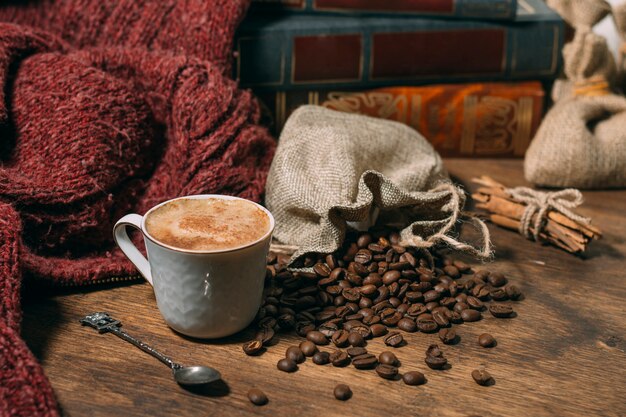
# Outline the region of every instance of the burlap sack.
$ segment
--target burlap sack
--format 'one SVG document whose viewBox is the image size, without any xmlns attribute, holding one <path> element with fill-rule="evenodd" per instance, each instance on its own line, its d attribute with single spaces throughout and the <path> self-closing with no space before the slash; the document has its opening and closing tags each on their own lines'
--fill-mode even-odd
<svg viewBox="0 0 626 417">
<path fill-rule="evenodd" d="M 608 49 L 605 39 L 591 31 L 591 26 L 605 16 L 608 5 L 602 0 L 550 0 L 548 4 L 563 14 L 564 18 L 576 28 L 574 39 L 564 47 L 563 52 L 567 81 L 555 85 L 554 97 L 558 100 L 544 119 L 526 154 L 524 169 L 527 180 L 541 186 L 587 188 L 626 187 L 626 99 L 611 92 L 616 78 L 615 60 Z"/>
<path fill-rule="evenodd" d="M 392 224 L 400 228 L 403 244 L 426 248 L 442 241 L 458 249 L 480 256 L 488 256 L 489 246 L 479 251 L 457 241 L 447 235 L 459 216 L 464 202 L 464 193 L 453 185 L 443 167 L 441 159 L 428 142 L 416 131 L 400 123 L 334 111 L 318 106 L 302 106 L 291 115 L 282 132 L 267 182 L 266 204 L 277 220 L 274 236 L 280 243 L 299 247 L 292 259 L 291 266 L 298 266 L 302 256 L 311 253 L 327 253 L 340 249 L 349 225 L 363 230 L 378 220 L 378 224 Z"/>
</svg>

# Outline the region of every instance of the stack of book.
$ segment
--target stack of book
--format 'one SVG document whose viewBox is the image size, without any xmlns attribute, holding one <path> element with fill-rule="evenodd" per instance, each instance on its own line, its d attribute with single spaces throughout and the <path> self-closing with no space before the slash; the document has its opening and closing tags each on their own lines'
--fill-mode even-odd
<svg viewBox="0 0 626 417">
<path fill-rule="evenodd" d="M 277 133 L 291 112 L 303 104 L 315 104 L 342 111 L 361 113 L 406 123 L 421 132 L 443 156 L 480 156 L 489 157 L 522 156 L 539 124 L 543 113 L 544 97 L 542 82 L 554 79 L 560 70 L 565 27 L 561 18 L 540 0 L 253 0 L 253 5 L 236 38 L 237 61 L 235 76 L 243 87 L 252 88 L 271 113 Z"/>
</svg>

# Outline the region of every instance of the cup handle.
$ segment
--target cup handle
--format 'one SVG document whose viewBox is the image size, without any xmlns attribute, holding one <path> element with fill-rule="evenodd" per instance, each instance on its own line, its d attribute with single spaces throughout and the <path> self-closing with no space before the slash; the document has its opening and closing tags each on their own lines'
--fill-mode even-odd
<svg viewBox="0 0 626 417">
<path fill-rule="evenodd" d="M 142 216 L 135 214 L 128 214 L 120 219 L 114 226 L 113 231 L 115 241 L 122 251 L 137 268 L 142 276 L 153 286 L 153 284 L 150 265 L 148 261 L 136 247 L 127 234 L 126 227 L 131 226 L 137 229 L 141 230 Z"/>
</svg>

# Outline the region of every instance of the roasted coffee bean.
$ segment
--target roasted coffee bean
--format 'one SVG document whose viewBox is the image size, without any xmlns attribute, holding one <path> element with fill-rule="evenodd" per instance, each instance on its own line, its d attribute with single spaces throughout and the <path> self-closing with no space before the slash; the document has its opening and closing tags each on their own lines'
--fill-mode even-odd
<svg viewBox="0 0 626 417">
<path fill-rule="evenodd" d="M 408 312 L 409 304 L 406 303 L 402 303 L 395 309 L 402 314 L 406 314 L 407 310 Z"/>
<path fill-rule="evenodd" d="M 426 351 L 426 356 L 441 357 L 443 357 L 443 352 L 439 347 L 437 344 L 430 344 Z"/>
<path fill-rule="evenodd" d="M 490 291 L 489 287 L 483 284 L 478 284 L 472 289 L 471 293 L 476 297 L 482 300 L 486 299 L 490 296 Z"/>
<path fill-rule="evenodd" d="M 506 284 L 506 279 L 502 273 L 497 272 L 493 272 L 487 277 L 487 281 L 491 286 L 496 287 L 500 287 Z"/>
<path fill-rule="evenodd" d="M 277 364 L 277 368 L 282 371 L 287 372 L 289 373 L 294 372 L 298 369 L 297 363 L 291 359 L 286 358 L 280 359 Z"/>
<path fill-rule="evenodd" d="M 353 331 L 349 333 L 348 340 L 349 344 L 354 347 L 362 347 L 366 345 L 365 339 L 362 335 L 361 333 L 357 332 L 356 333 L 353 328 Z"/>
<path fill-rule="evenodd" d="M 362 347 L 351 347 L 346 350 L 346 352 L 350 357 L 354 357 L 366 354 L 367 353 L 368 353 L 366 349 Z"/>
<path fill-rule="evenodd" d="M 424 384 L 426 381 L 425 375 L 420 372 L 416 371 L 411 371 L 403 374 L 402 379 L 405 384 L 412 386 L 420 385 Z"/>
<path fill-rule="evenodd" d="M 405 295 L 408 302 L 413 303 L 418 303 L 424 301 L 425 299 L 422 293 L 418 291 L 408 291 Z"/>
<path fill-rule="evenodd" d="M 440 305 L 450 309 L 451 308 L 457 303 L 456 299 L 452 297 L 443 297 L 439 302 Z"/>
<path fill-rule="evenodd" d="M 412 317 L 416 317 L 427 312 L 427 311 L 426 307 L 422 304 L 414 304 L 410 306 L 409 307 L 406 313 L 406 314 Z"/>
<path fill-rule="evenodd" d="M 381 364 L 384 364 L 394 366 L 399 366 L 399 361 L 394 353 L 393 353 L 389 351 L 384 351 L 379 355 L 378 360 Z"/>
<path fill-rule="evenodd" d="M 354 257 L 355 262 L 359 263 L 360 264 L 368 264 L 372 259 L 372 253 L 370 250 L 366 249 L 360 249 L 355 255 L 355 259 Z"/>
<path fill-rule="evenodd" d="M 371 326 L 377 324 L 378 322 L 379 324 L 381 320 L 380 316 L 374 315 L 372 316 L 364 317 L 362 320 L 363 324 L 370 326 L 370 330 L 371 328 Z"/>
<path fill-rule="evenodd" d="M 407 269 L 411 267 L 410 263 L 405 261 L 400 261 L 398 262 L 393 262 L 389 264 L 389 269 L 392 270 L 396 270 L 401 271 Z"/>
<path fill-rule="evenodd" d="M 365 324 L 361 323 L 358 324 L 351 327 L 350 332 L 352 333 L 356 333 L 360 334 L 365 340 L 371 336 L 371 330 L 369 326 Z"/>
<path fill-rule="evenodd" d="M 389 296 L 389 291 L 387 287 L 383 285 L 378 288 L 378 291 L 374 299 L 372 300 L 374 304 L 377 304 L 386 300 Z"/>
<path fill-rule="evenodd" d="M 387 301 L 385 300 L 375 304 L 374 305 L 372 308 L 373 310 L 376 314 L 380 314 L 383 310 L 388 308 L 392 308 L 392 305 Z"/>
<path fill-rule="evenodd" d="M 343 288 L 338 285 L 333 285 L 326 287 L 326 289 L 325 289 L 327 293 L 333 296 L 339 296 L 343 290 Z"/>
<path fill-rule="evenodd" d="M 409 252 L 402 253 L 399 259 L 402 261 L 404 261 L 408 262 L 414 269 L 417 265 L 417 261 L 413 255 Z"/>
<path fill-rule="evenodd" d="M 243 350 L 245 354 L 251 356 L 259 354 L 263 349 L 263 344 L 261 340 L 253 340 L 247 342 L 243 344 Z"/>
<path fill-rule="evenodd" d="M 368 233 L 364 233 L 359 236 L 356 242 L 358 248 L 367 248 L 367 247 L 373 240 L 372 235 Z"/>
<path fill-rule="evenodd" d="M 382 324 L 378 323 L 370 326 L 370 329 L 372 337 L 379 337 L 384 336 L 387 332 L 388 331 L 386 326 Z"/>
<path fill-rule="evenodd" d="M 434 291 L 436 291 L 442 296 L 448 293 L 449 293 L 449 284 L 443 282 L 439 282 L 441 283 L 435 285 L 433 288 Z"/>
<path fill-rule="evenodd" d="M 440 297 L 440 293 L 437 291 L 433 289 L 434 290 L 430 290 L 423 294 L 424 300 L 424 302 L 428 303 L 437 301 Z"/>
<path fill-rule="evenodd" d="M 482 318 L 482 314 L 479 311 L 471 309 L 466 309 L 461 312 L 461 317 L 464 321 L 465 322 L 474 322 L 479 320 Z"/>
<path fill-rule="evenodd" d="M 458 324 L 462 323 L 463 321 L 463 320 L 460 313 L 456 311 L 453 311 L 451 315 L 450 321 L 453 323 Z"/>
<path fill-rule="evenodd" d="M 462 273 L 466 273 L 470 272 L 471 268 L 468 264 L 462 261 L 455 260 L 453 263 L 454 266 Z"/>
<path fill-rule="evenodd" d="M 375 367 L 378 363 L 376 356 L 370 353 L 358 356 L 352 358 L 352 363 L 355 368 L 360 369 L 371 369 Z"/>
<path fill-rule="evenodd" d="M 325 262 L 331 270 L 335 269 L 337 266 L 337 261 L 334 255 L 332 254 L 328 254 L 325 258 Z"/>
<path fill-rule="evenodd" d="M 455 296 L 455 301 L 457 302 L 461 302 L 465 303 L 467 301 L 468 295 L 464 293 L 462 293 Z"/>
<path fill-rule="evenodd" d="M 401 330 L 405 331 L 406 332 L 413 332 L 417 331 L 417 326 L 414 320 L 413 320 L 409 318 L 403 318 L 397 323 L 397 327 Z"/>
<path fill-rule="evenodd" d="M 479 270 L 475 272 L 474 277 L 475 278 L 484 282 L 486 281 L 491 272 L 487 270 Z"/>
<path fill-rule="evenodd" d="M 383 325 L 392 326 L 390 327 L 396 326 L 403 317 L 403 315 L 399 312 L 394 310 L 394 313 L 390 316 L 385 317 L 381 318 L 381 323 L 385 324 Z"/>
<path fill-rule="evenodd" d="M 454 311 L 461 313 L 461 312 L 470 308 L 468 304 L 464 302 L 457 302 L 453 308 L 453 312 Z"/>
<path fill-rule="evenodd" d="M 452 265 L 447 265 L 449 266 L 444 266 L 443 271 L 446 275 L 451 277 L 452 278 L 456 279 L 460 277 L 461 275 L 460 271 L 459 270 L 456 266 Z"/>
<path fill-rule="evenodd" d="M 372 284 L 368 284 L 363 286 L 359 288 L 361 295 L 368 297 L 373 295 L 377 292 L 377 288 L 376 286 Z"/>
<path fill-rule="evenodd" d="M 301 342 L 299 346 L 300 349 L 306 357 L 311 357 L 316 353 L 318 352 L 318 349 L 316 345 L 312 342 L 308 340 Z"/>
<path fill-rule="evenodd" d="M 493 300 L 498 301 L 504 301 L 508 299 L 508 294 L 507 294 L 505 289 L 503 288 L 495 288 L 490 291 L 490 296 Z"/>
<path fill-rule="evenodd" d="M 445 344 L 452 344 L 456 343 L 457 339 L 456 331 L 453 329 L 448 328 L 444 329 L 441 329 L 438 334 L 440 340 Z"/>
<path fill-rule="evenodd" d="M 373 285 L 377 287 L 378 287 L 383 284 L 382 283 L 382 278 L 380 274 L 378 273 L 371 273 L 366 277 L 365 277 L 362 283 L 362 285 Z"/>
<path fill-rule="evenodd" d="M 471 374 L 472 377 L 476 383 L 482 386 L 485 386 L 490 384 L 493 378 L 492 377 L 486 370 L 474 370 Z"/>
<path fill-rule="evenodd" d="M 315 317 L 316 322 L 325 322 L 332 319 L 337 317 L 336 312 L 336 310 L 339 310 L 339 308 L 335 309 L 329 310 L 324 310 L 316 314 Z"/>
<path fill-rule="evenodd" d="M 289 359 L 290 359 L 298 364 L 304 362 L 305 360 L 305 356 L 304 354 L 298 346 L 290 346 L 286 351 L 285 357 Z"/>
<path fill-rule="evenodd" d="M 511 300 L 517 300 L 521 297 L 521 293 L 517 286 L 513 285 L 507 285 L 505 289 L 506 292 L 508 296 Z"/>
<path fill-rule="evenodd" d="M 302 337 L 306 337 L 307 334 L 311 331 L 315 330 L 315 326 L 314 324 L 310 322 L 303 321 L 301 322 L 297 322 L 295 327 L 296 331 L 297 334 Z"/>
<path fill-rule="evenodd" d="M 345 330 L 338 330 L 332 335 L 331 340 L 335 346 L 340 347 L 344 347 L 348 345 L 349 343 L 349 332 Z"/>
<path fill-rule="evenodd" d="M 327 277 L 329 276 L 331 272 L 331 268 L 327 265 L 323 263 L 316 263 L 313 267 L 313 271 L 318 275 L 321 277 Z"/>
<path fill-rule="evenodd" d="M 364 297 L 360 297 L 362 298 L 359 301 L 358 306 L 361 308 L 370 308 L 373 304 L 372 300 L 368 298 Z"/>
<path fill-rule="evenodd" d="M 278 317 L 277 319 L 277 323 L 279 327 L 283 330 L 290 330 L 294 328 L 296 323 L 295 316 L 291 314 L 287 313 L 288 314 L 283 314 Z"/>
<path fill-rule="evenodd" d="M 258 329 L 268 328 L 272 328 L 276 327 L 277 323 L 276 319 L 272 317 L 265 317 L 265 318 L 259 321 L 257 325 Z"/>
<path fill-rule="evenodd" d="M 432 312 L 433 320 L 439 327 L 448 327 L 449 325 L 449 321 L 445 314 L 440 310 Z"/>
<path fill-rule="evenodd" d="M 332 337 L 332 336 L 335 332 L 339 330 L 339 327 L 337 323 L 333 321 L 328 321 L 318 326 L 318 331 L 328 338 Z"/>
<path fill-rule="evenodd" d="M 480 346 L 487 348 L 494 347 L 496 344 L 496 339 L 491 335 L 487 333 L 482 333 L 478 338 L 478 342 Z"/>
<path fill-rule="evenodd" d="M 394 366 L 382 364 L 379 364 L 376 368 L 376 373 L 381 377 L 385 379 L 391 380 L 395 379 L 398 374 L 398 368 Z"/>
<path fill-rule="evenodd" d="M 489 311 L 494 317 L 499 318 L 507 318 L 512 317 L 514 313 L 513 309 L 509 306 L 504 304 L 491 304 L 489 307 Z"/>
<path fill-rule="evenodd" d="M 482 310 L 484 307 L 484 303 L 480 300 L 477 298 L 473 296 L 468 296 L 466 300 L 467 305 L 471 308 L 478 310 Z"/>
<path fill-rule="evenodd" d="M 342 367 L 347 366 L 350 362 L 350 357 L 345 351 L 339 350 L 335 350 L 335 351 L 331 353 L 329 359 L 333 366 L 338 367 Z"/>
<path fill-rule="evenodd" d="M 393 347 L 397 347 L 401 346 L 404 342 L 404 339 L 401 333 L 397 332 L 391 332 L 383 338 L 383 342 L 388 346 Z"/>
<path fill-rule="evenodd" d="M 338 281 L 343 279 L 346 273 L 345 268 L 341 268 L 337 267 L 339 268 L 334 268 L 331 272 L 329 276 L 329 278 L 335 281 Z"/>
<path fill-rule="evenodd" d="M 362 285 L 363 281 L 363 277 L 355 273 L 350 272 L 346 274 L 346 277 L 347 281 L 353 285 L 358 287 Z"/>
<path fill-rule="evenodd" d="M 270 327 L 265 327 L 261 329 L 256 333 L 255 340 L 261 341 L 263 345 L 265 345 L 269 344 L 272 340 L 275 334 L 274 329 Z"/>
<path fill-rule="evenodd" d="M 317 345 L 326 345 L 329 343 L 328 339 L 324 334 L 319 331 L 314 330 L 307 333 L 306 338 Z"/>
<path fill-rule="evenodd" d="M 433 320 L 421 319 L 417 319 L 416 322 L 417 327 L 421 332 L 428 333 L 432 333 L 436 331 L 437 331 L 438 327 L 437 323 Z"/>
<path fill-rule="evenodd" d="M 389 300 L 390 304 L 395 308 L 397 308 L 402 302 L 399 298 L 395 297 L 390 297 Z M 397 288 L 397 283 L 391 285 L 393 286 L 395 285 Z"/>
<path fill-rule="evenodd" d="M 390 270 L 386 272 L 385 272 L 383 276 L 382 277 L 382 283 L 385 285 L 389 285 L 397 281 L 401 278 L 401 273 L 398 271 L 394 270 Z"/>
<path fill-rule="evenodd" d="M 341 401 L 345 401 L 351 398 L 352 396 L 352 392 L 349 386 L 344 384 L 338 384 L 334 389 L 333 393 L 336 399 Z"/>
<path fill-rule="evenodd" d="M 317 364 L 318 365 L 324 365 L 330 363 L 330 355 L 328 352 L 318 351 L 313 355 L 312 359 L 313 363 Z"/>
<path fill-rule="evenodd" d="M 415 318 L 416 322 L 420 320 L 432 320 L 432 314 L 430 313 L 423 313 L 425 314 L 421 314 Z"/>
<path fill-rule="evenodd" d="M 347 288 L 342 291 L 342 295 L 347 301 L 352 302 L 358 302 L 358 300 L 362 297 L 358 288 Z"/>
<path fill-rule="evenodd" d="M 429 368 L 436 370 L 440 370 L 444 368 L 447 364 L 447 359 L 444 357 L 428 356 L 425 358 L 425 362 Z"/>
<path fill-rule="evenodd" d="M 264 405 L 268 403 L 268 398 L 264 392 L 258 389 L 250 389 L 247 394 L 247 396 L 251 403 L 255 405 L 260 406 Z"/>
<path fill-rule="evenodd" d="M 356 313 L 345 316 L 344 320 L 345 319 L 347 321 L 354 321 L 352 320 L 362 321 L 363 319 L 363 318 L 360 314 Z"/>
</svg>

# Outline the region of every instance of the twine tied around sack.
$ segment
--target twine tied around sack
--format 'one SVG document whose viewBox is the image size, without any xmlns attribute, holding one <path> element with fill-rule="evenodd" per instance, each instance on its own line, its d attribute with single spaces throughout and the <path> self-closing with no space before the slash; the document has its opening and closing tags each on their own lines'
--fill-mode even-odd
<svg viewBox="0 0 626 417">
<path fill-rule="evenodd" d="M 509 196 L 522 203 L 527 204 L 520 222 L 519 233 L 530 239 L 531 237 L 538 241 L 544 226 L 546 217 L 551 209 L 578 223 L 588 225 L 591 220 L 586 217 L 578 215 L 571 210 L 581 205 L 584 202 L 582 194 L 579 190 L 572 188 L 562 190 L 554 192 L 544 192 L 525 187 L 508 188 L 505 191 Z"/>
<path fill-rule="evenodd" d="M 490 233 L 485 223 L 477 217 L 467 215 L 462 213 L 464 191 L 456 187 L 452 184 L 447 183 L 440 185 L 431 191 L 450 191 L 451 201 L 447 204 L 450 208 L 451 214 L 449 220 L 439 231 L 425 239 L 420 236 L 413 236 L 400 242 L 400 246 L 409 246 L 426 249 L 430 248 L 438 244 L 443 243 L 457 251 L 483 259 L 489 259 L 492 255 Z M 448 234 L 460 219 L 468 220 L 472 224 L 480 231 L 483 241 L 482 246 L 478 248 L 454 238 Z"/>
<path fill-rule="evenodd" d="M 587 97 L 596 96 L 602 96 L 610 94 L 609 82 L 604 77 L 600 76 L 596 76 L 591 78 L 575 82 L 573 93 L 574 96 L 583 96 Z"/>
</svg>

